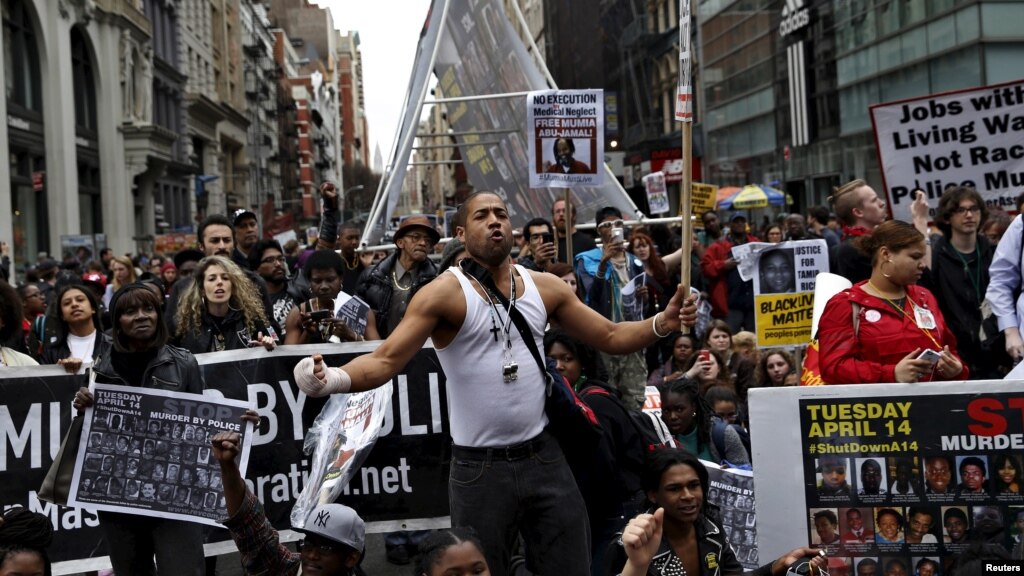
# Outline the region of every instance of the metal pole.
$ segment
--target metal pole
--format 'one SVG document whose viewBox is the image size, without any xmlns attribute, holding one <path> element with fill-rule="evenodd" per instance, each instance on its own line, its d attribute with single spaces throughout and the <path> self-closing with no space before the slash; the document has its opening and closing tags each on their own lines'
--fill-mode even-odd
<svg viewBox="0 0 1024 576">
<path fill-rule="evenodd" d="M 372 209 L 361 239 L 360 244 L 364 246 L 367 244 L 367 235 L 379 217 L 389 199 L 386 194 L 387 184 L 390 180 L 390 174 L 394 167 L 392 166 L 385 173 L 386 178 L 381 179 Z M 433 71 L 441 43 L 445 24 L 451 0 L 444 0 L 440 15 L 438 35 L 431 52 L 428 69 Z M 410 126 L 400 144 L 396 141 L 391 160 L 396 157 L 398 151 L 406 149 L 409 139 L 415 137 L 416 127 Z M 431 84 L 429 81 L 423 83 L 423 86 L 417 98 L 417 113 L 415 117 L 418 119 L 422 113 L 423 104 Z M 386 233 L 388 223 L 383 221 L 382 226 Z M 412 84 L 407 92 L 411 94 Z"/>
</svg>

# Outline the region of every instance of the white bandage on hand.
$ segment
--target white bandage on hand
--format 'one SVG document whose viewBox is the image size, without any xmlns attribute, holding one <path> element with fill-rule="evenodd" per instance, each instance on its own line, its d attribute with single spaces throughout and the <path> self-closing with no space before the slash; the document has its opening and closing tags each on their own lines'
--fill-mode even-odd
<svg viewBox="0 0 1024 576">
<path fill-rule="evenodd" d="M 304 393 L 311 397 L 321 397 L 337 393 L 347 393 L 351 387 L 351 378 L 342 368 L 324 367 L 324 381 L 313 375 L 314 365 L 313 357 L 307 357 L 300 361 L 293 370 L 293 375 L 298 386 Z"/>
</svg>

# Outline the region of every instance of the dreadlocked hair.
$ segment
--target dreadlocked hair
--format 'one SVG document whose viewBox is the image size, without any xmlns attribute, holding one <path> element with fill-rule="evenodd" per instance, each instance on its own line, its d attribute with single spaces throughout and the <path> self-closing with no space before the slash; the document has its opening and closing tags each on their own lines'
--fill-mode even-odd
<svg viewBox="0 0 1024 576">
<path fill-rule="evenodd" d="M 3 517 L 3 522 L 0 526 L 0 568 L 11 557 L 20 553 L 28 553 L 37 555 L 43 562 L 46 576 L 51 576 L 51 565 L 46 550 L 52 542 L 53 530 L 48 517 L 31 512 L 24 508 L 19 507 L 9 510 Z"/>
<path fill-rule="evenodd" d="M 664 384 L 659 389 L 663 398 L 663 405 L 667 399 L 668 394 L 676 394 L 686 396 L 694 408 L 694 423 L 696 427 L 698 444 L 698 451 L 707 445 L 710 449 L 711 441 L 712 416 L 713 412 L 709 404 L 699 392 L 698 382 L 689 378 L 683 377 Z"/>
<path fill-rule="evenodd" d="M 415 567 L 414 576 L 429 576 L 431 570 L 440 560 L 445 551 L 449 548 L 467 542 L 473 544 L 483 555 L 483 547 L 475 530 L 471 527 L 458 527 L 431 533 L 418 547 L 420 558 Z"/>
<path fill-rule="evenodd" d="M 203 316 L 206 312 L 206 303 L 204 291 L 204 281 L 207 270 L 212 266 L 219 266 L 226 272 L 230 280 L 231 288 L 229 307 L 241 311 L 244 317 L 247 330 L 255 332 L 268 323 L 258 292 L 244 272 L 231 259 L 220 256 L 207 256 L 201 260 L 193 273 L 193 280 L 182 296 L 178 308 L 179 317 L 176 335 L 180 337 L 190 332 L 197 334 L 201 331 Z"/>
</svg>

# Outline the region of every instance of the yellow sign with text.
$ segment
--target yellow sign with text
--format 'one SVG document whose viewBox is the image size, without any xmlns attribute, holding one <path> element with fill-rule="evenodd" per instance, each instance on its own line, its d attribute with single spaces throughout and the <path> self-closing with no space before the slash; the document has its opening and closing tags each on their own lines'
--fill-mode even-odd
<svg viewBox="0 0 1024 576">
<path fill-rule="evenodd" d="M 703 229 L 703 223 L 700 217 L 703 213 L 709 210 L 714 210 L 716 207 L 718 190 L 717 186 L 698 183 L 691 184 L 691 215 L 697 217 L 693 222 L 694 229 Z M 682 209 L 680 213 L 684 213 Z"/>
<path fill-rule="evenodd" d="M 813 291 L 793 294 L 767 294 L 755 296 L 755 320 L 757 331 L 758 347 L 770 347 L 792 345 L 803 345 L 810 341 L 813 312 L 814 296 Z"/>
</svg>

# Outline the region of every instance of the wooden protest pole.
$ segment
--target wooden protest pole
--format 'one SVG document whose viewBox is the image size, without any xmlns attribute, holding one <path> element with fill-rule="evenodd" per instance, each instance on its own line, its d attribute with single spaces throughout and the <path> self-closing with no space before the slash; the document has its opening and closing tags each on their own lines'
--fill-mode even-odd
<svg viewBox="0 0 1024 576">
<path fill-rule="evenodd" d="M 566 262 L 575 269 L 572 245 L 572 222 L 574 215 L 574 209 L 570 203 L 571 193 L 570 188 L 565 188 L 564 204 L 565 216 L 566 257 Z"/>
<path fill-rule="evenodd" d="M 680 38 L 680 53 L 679 70 L 680 80 L 677 94 L 676 119 L 683 121 L 681 142 L 683 166 L 680 196 L 681 228 L 681 245 L 682 255 L 680 265 L 680 286 L 689 297 L 691 274 L 692 231 L 692 134 L 693 118 L 692 89 L 689 70 L 690 64 L 690 0 L 680 0 L 679 22 Z M 689 333 L 688 327 L 681 326 L 682 333 Z"/>
</svg>

